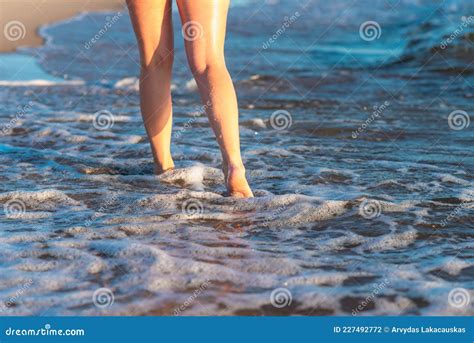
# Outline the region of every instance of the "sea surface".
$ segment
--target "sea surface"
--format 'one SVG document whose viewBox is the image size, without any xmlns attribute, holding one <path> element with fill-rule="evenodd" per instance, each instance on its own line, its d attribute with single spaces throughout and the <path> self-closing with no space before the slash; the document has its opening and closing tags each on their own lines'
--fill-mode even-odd
<svg viewBox="0 0 474 343">
<path fill-rule="evenodd" d="M 174 117 L 173 154 L 178 169 L 154 177 L 152 159 L 140 115 L 137 78 L 139 58 L 127 12 L 107 13 L 85 13 L 66 21 L 42 27 L 40 33 L 46 40 L 43 46 L 0 55 L 0 217 L 0 314 L 5 315 L 473 315 L 474 228 L 474 3 L 470 1 L 440 1 L 406 0 L 362 1 L 271 0 L 240 2 L 230 9 L 225 56 L 239 96 L 243 156 L 256 197 L 249 200 L 225 198 L 218 150 L 185 59 L 179 17 L 174 10 L 176 55 L 173 90 Z"/>
</svg>

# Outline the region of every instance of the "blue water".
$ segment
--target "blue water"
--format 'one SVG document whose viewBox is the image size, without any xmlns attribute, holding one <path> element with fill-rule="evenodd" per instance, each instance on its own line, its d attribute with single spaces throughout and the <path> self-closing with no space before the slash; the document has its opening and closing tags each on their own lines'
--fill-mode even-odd
<svg viewBox="0 0 474 343">
<path fill-rule="evenodd" d="M 459 315 L 474 314 L 471 302 L 473 282 L 473 200 L 474 196 L 473 75 L 474 5 L 469 1 L 269 1 L 243 3 L 230 10 L 226 50 L 227 62 L 238 91 L 241 120 L 242 149 L 256 199 L 238 200 L 223 197 L 224 190 L 218 149 L 205 117 L 199 114 L 200 104 L 184 54 L 178 15 L 174 13 L 176 53 L 173 93 L 174 116 L 173 153 L 178 169 L 161 176 L 153 176 L 152 160 L 140 116 L 137 82 L 139 59 L 127 13 L 87 14 L 40 30 L 48 42 L 42 47 L 20 51 L 30 63 L 32 57 L 55 86 L 15 85 L 8 72 L 1 71 L 0 109 L 0 202 L 5 206 L 0 222 L 0 298 L 10 305 L 0 308 L 3 314 L 72 314 L 143 315 L 148 314 L 219 315 L 277 315 L 390 314 Z M 106 287 L 114 297 L 114 304 L 103 308 L 93 303 L 94 291 Z M 272 305 L 272 291 L 283 287 L 293 301 L 281 307 Z M 373 20 L 380 26 L 375 39 L 360 34 L 361 24 Z M 114 24 L 94 43 L 86 46 L 108 21 Z M 24 75 L 22 81 L 38 78 Z"/>
<path fill-rule="evenodd" d="M 0 74 L 2 77 L 0 84 L 5 86 L 16 85 L 28 85 L 29 83 L 34 85 L 50 83 L 51 84 L 64 83 L 64 79 L 55 77 L 45 72 L 39 65 L 37 60 L 33 56 L 22 54 L 12 53 L 10 54 L 6 54 L 0 55 Z"/>
</svg>

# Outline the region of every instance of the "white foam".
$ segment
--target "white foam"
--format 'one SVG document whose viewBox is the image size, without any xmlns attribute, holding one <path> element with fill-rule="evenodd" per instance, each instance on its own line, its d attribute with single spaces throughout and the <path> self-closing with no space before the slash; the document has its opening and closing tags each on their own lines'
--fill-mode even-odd
<svg viewBox="0 0 474 343">
<path fill-rule="evenodd" d="M 260 118 L 254 118 L 256 119 L 252 119 L 252 124 L 257 127 L 265 129 L 266 127 L 267 129 L 267 126 L 264 120 Z"/>
<path fill-rule="evenodd" d="M 459 275 L 459 274 L 462 270 L 471 266 L 471 264 L 465 261 L 455 257 L 454 258 L 448 257 L 443 259 L 443 261 L 441 269 L 446 272 L 452 275 Z"/>
<path fill-rule="evenodd" d="M 128 77 L 118 81 L 114 84 L 114 88 L 119 89 L 123 89 L 130 90 L 139 91 L 139 79 L 136 77 Z"/>
<path fill-rule="evenodd" d="M 315 246 L 319 251 L 326 252 L 335 251 L 343 249 L 347 246 L 355 246 L 359 245 L 364 242 L 364 238 L 362 236 L 355 234 L 351 232 L 346 232 L 345 234 L 335 238 L 328 238 L 323 236 L 315 241 Z"/>
<path fill-rule="evenodd" d="M 416 240 L 417 234 L 417 230 L 412 229 L 405 232 L 399 233 L 392 233 L 372 240 L 364 244 L 364 248 L 373 251 L 384 251 L 405 248 L 411 244 Z"/>
<path fill-rule="evenodd" d="M 27 234 L 18 234 L 5 237 L 0 237 L 0 243 L 6 243 L 10 244 L 25 243 L 42 242 L 46 242 L 48 239 L 48 235 L 44 233 L 36 233 L 30 232 Z"/>
<path fill-rule="evenodd" d="M 143 137 L 138 135 L 129 135 L 124 137 L 124 144 L 138 144 L 142 142 L 143 142 Z"/>
<path fill-rule="evenodd" d="M 319 206 L 315 206 L 311 204 L 307 203 L 297 204 L 292 208 L 291 208 L 287 214 L 289 218 L 288 223 L 292 225 L 299 225 L 319 221 L 328 220 L 341 215 L 347 211 L 346 207 L 348 203 L 347 201 L 325 201 Z"/>
<path fill-rule="evenodd" d="M 474 188 L 470 187 L 472 188 L 463 189 L 460 195 L 459 196 L 460 199 L 465 202 L 473 202 L 474 200 Z M 466 205 L 468 205 L 467 203 Z"/>
<path fill-rule="evenodd" d="M 139 78 L 135 77 L 126 77 L 115 82 L 113 87 L 116 89 L 120 89 L 125 90 L 138 92 L 140 84 L 139 86 L 140 81 Z M 172 91 L 176 89 L 178 89 L 177 88 L 176 84 L 172 83 L 170 88 Z"/>
<path fill-rule="evenodd" d="M 419 201 L 415 200 L 409 200 L 403 201 L 399 203 L 390 202 L 381 200 L 377 200 L 378 207 L 379 205 L 380 207 L 382 215 L 385 211 L 385 213 L 406 212 L 410 209 L 415 208 L 418 203 L 419 205 Z M 361 201 L 367 200 L 370 201 L 370 199 L 362 198 Z"/>
<path fill-rule="evenodd" d="M 16 191 L 4 193 L 0 193 L 0 202 L 5 203 L 10 200 L 15 200 L 23 202 L 27 207 L 32 209 L 39 210 L 52 210 L 56 209 L 60 206 L 79 206 L 81 203 L 71 198 L 61 191 L 52 189 L 54 190 L 25 191 Z"/>
<path fill-rule="evenodd" d="M 188 91 L 195 92 L 198 90 L 198 87 L 196 82 L 194 78 L 193 78 L 186 83 L 185 87 Z"/>
<path fill-rule="evenodd" d="M 191 167 L 189 173 L 189 177 L 187 178 L 187 182 L 191 189 L 199 191 L 203 191 L 204 189 L 203 181 L 204 179 L 204 167 L 200 165 L 196 165 L 198 166 Z"/>
<path fill-rule="evenodd" d="M 416 305 L 413 301 L 408 298 L 401 296 L 396 295 L 393 300 L 390 298 L 377 297 L 375 300 L 376 305 L 378 310 L 381 315 L 391 315 L 395 314 L 400 315 L 404 314 L 412 310 L 416 310 Z"/>
<path fill-rule="evenodd" d="M 329 286 L 336 286 L 340 285 L 347 279 L 352 276 L 370 276 L 370 274 L 364 273 L 348 273 L 322 272 L 315 275 L 301 276 L 290 278 L 286 283 L 285 281 L 285 286 L 306 285 Z"/>
<path fill-rule="evenodd" d="M 41 212 L 43 211 L 37 212 L 25 211 L 25 212 L 12 215 L 6 214 L 6 218 L 18 220 L 27 220 L 38 219 L 42 219 L 50 217 L 53 214 L 49 212 Z"/>
<path fill-rule="evenodd" d="M 112 112 L 113 118 L 113 122 L 116 123 L 124 123 L 132 121 L 132 119 L 130 116 L 126 116 L 113 113 Z M 79 114 L 76 118 L 77 121 L 84 122 L 93 122 L 95 118 L 95 114 Z"/>
<path fill-rule="evenodd" d="M 157 177 L 162 181 L 169 183 L 176 183 L 183 184 L 189 186 L 195 186 L 202 191 L 203 188 L 203 182 L 204 180 L 208 181 L 221 182 L 223 181 L 223 172 L 215 168 L 208 167 L 197 165 L 196 166 L 171 170 Z"/>
<path fill-rule="evenodd" d="M 450 174 L 438 174 L 442 182 L 447 183 L 453 183 L 465 186 L 471 186 L 472 184 L 472 183 L 468 181 L 455 176 Z"/>
</svg>

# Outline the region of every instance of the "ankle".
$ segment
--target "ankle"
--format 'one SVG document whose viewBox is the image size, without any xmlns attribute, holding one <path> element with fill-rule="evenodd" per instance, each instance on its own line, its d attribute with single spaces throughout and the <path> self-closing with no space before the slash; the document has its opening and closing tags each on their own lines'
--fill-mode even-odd
<svg viewBox="0 0 474 343">
<path fill-rule="evenodd" d="M 174 165 L 162 166 L 157 166 L 155 165 L 154 171 L 156 175 L 159 175 L 165 173 L 167 171 L 174 169 Z"/>
<path fill-rule="evenodd" d="M 235 162 L 230 162 L 226 164 L 227 170 L 230 171 L 245 171 L 245 167 L 242 161 L 239 161 Z"/>
<path fill-rule="evenodd" d="M 161 160 L 158 161 L 157 159 L 155 162 L 155 173 L 157 174 L 161 174 L 167 171 L 168 170 L 174 169 L 175 166 L 173 161 L 170 157 L 169 159 Z"/>
</svg>

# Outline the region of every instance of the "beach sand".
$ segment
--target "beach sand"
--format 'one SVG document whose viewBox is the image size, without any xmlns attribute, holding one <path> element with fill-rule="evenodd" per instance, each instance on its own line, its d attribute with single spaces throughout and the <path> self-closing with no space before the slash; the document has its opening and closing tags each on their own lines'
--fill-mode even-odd
<svg viewBox="0 0 474 343">
<path fill-rule="evenodd" d="M 118 10 L 123 7 L 123 0 L 70 0 L 66 1 L 58 0 L 0 0 L 0 25 L 3 34 L 0 37 L 0 52 L 6 52 L 13 51 L 20 46 L 33 46 L 42 44 L 43 40 L 38 34 L 38 28 L 42 25 L 53 22 L 66 19 L 84 11 Z"/>
</svg>

